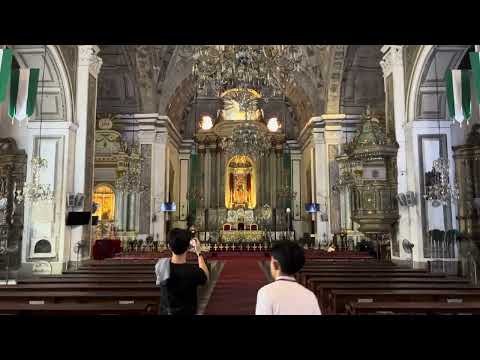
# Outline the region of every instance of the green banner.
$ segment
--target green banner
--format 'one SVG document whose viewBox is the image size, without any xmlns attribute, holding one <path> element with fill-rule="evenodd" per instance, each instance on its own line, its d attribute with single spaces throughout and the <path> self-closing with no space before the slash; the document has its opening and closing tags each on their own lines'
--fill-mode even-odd
<svg viewBox="0 0 480 360">
<path fill-rule="evenodd" d="M 473 74 L 473 80 L 476 93 L 477 101 L 480 105 L 480 53 L 478 52 L 472 52 L 468 55 L 470 56 L 470 61 L 471 67 Z"/>
<path fill-rule="evenodd" d="M 0 52 L 0 104 L 5 99 L 10 78 L 11 74 L 12 54 L 12 49 L 2 49 Z"/>
</svg>

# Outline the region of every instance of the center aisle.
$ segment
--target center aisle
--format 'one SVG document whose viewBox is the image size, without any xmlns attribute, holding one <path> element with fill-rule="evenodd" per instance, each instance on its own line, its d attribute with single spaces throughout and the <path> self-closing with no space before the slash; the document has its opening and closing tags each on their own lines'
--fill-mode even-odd
<svg viewBox="0 0 480 360">
<path fill-rule="evenodd" d="M 255 309 L 257 292 L 260 288 L 268 283 L 266 276 L 260 265 L 266 257 L 255 256 L 249 257 L 242 257 L 222 259 L 224 266 L 205 311 L 203 315 L 255 315 Z"/>
</svg>

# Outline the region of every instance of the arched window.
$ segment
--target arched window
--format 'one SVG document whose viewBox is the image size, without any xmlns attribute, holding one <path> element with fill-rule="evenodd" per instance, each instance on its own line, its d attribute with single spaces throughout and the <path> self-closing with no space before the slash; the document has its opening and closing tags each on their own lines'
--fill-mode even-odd
<svg viewBox="0 0 480 360">
<path fill-rule="evenodd" d="M 101 221 L 114 221 L 115 205 L 115 195 L 112 187 L 108 185 L 103 184 L 96 187 L 94 193 L 94 201 L 98 206 L 97 211 L 92 216 L 98 216 Z"/>
</svg>

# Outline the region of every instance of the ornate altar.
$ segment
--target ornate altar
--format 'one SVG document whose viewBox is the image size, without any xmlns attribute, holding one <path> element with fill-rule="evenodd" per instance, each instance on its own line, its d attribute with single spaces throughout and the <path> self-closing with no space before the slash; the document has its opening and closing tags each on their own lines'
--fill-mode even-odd
<svg viewBox="0 0 480 360">
<path fill-rule="evenodd" d="M 230 231 L 221 231 L 221 240 L 224 242 L 259 242 L 263 240 L 264 236 L 264 232 L 257 230 L 258 231 L 252 230 L 232 230 Z"/>
<path fill-rule="evenodd" d="M 460 196 L 458 203 L 458 211 L 459 229 L 461 233 L 476 242 L 480 246 L 480 151 L 480 125 L 477 124 L 472 127 L 472 130 L 468 137 L 465 145 L 453 147 L 455 164 Z"/>
<path fill-rule="evenodd" d="M 20 252 L 22 240 L 23 222 L 23 203 L 17 203 L 16 198 L 17 190 L 21 191 L 25 182 L 27 157 L 25 151 L 18 149 L 15 141 L 11 138 L 2 138 L 0 141 L 0 252 L 5 253 L 7 249 L 15 249 L 9 256 L 9 266 L 14 268 L 20 266 Z"/>
<path fill-rule="evenodd" d="M 258 225 L 256 222 L 253 210 L 249 209 L 245 210 L 242 208 L 237 209 L 231 209 L 227 211 L 227 218 L 220 232 L 220 240 L 227 242 L 235 242 L 239 241 L 248 242 L 257 242 L 262 240 L 264 236 L 264 231 L 260 231 Z"/>
<path fill-rule="evenodd" d="M 226 173 L 225 196 L 225 203 L 227 208 L 240 208 L 253 209 L 256 205 L 256 198 L 255 171 L 253 161 L 247 156 L 240 155 L 232 157 L 227 165 Z"/>
<path fill-rule="evenodd" d="M 345 148 L 345 154 L 336 159 L 341 163 L 342 176 L 351 178 L 352 208 L 352 219 L 360 225 L 358 231 L 368 234 L 381 234 L 392 233 L 392 225 L 399 219 L 398 207 L 396 199 L 397 192 L 396 173 L 396 155 L 398 148 L 398 144 L 386 134 L 385 130 L 378 120 L 371 115 L 369 109 L 363 117 L 363 125 L 351 143 L 347 144 Z"/>
</svg>

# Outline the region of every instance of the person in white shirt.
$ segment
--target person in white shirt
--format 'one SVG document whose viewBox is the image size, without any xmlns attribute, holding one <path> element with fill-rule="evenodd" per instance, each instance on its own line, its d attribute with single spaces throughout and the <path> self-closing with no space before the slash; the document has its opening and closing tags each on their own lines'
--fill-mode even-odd
<svg viewBox="0 0 480 360">
<path fill-rule="evenodd" d="M 274 281 L 260 289 L 257 294 L 256 315 L 321 315 L 317 298 L 314 293 L 296 282 L 294 275 L 304 266 L 305 260 L 304 250 L 296 243 L 292 241 L 281 241 L 273 247 L 271 252 L 270 271 Z"/>
</svg>

